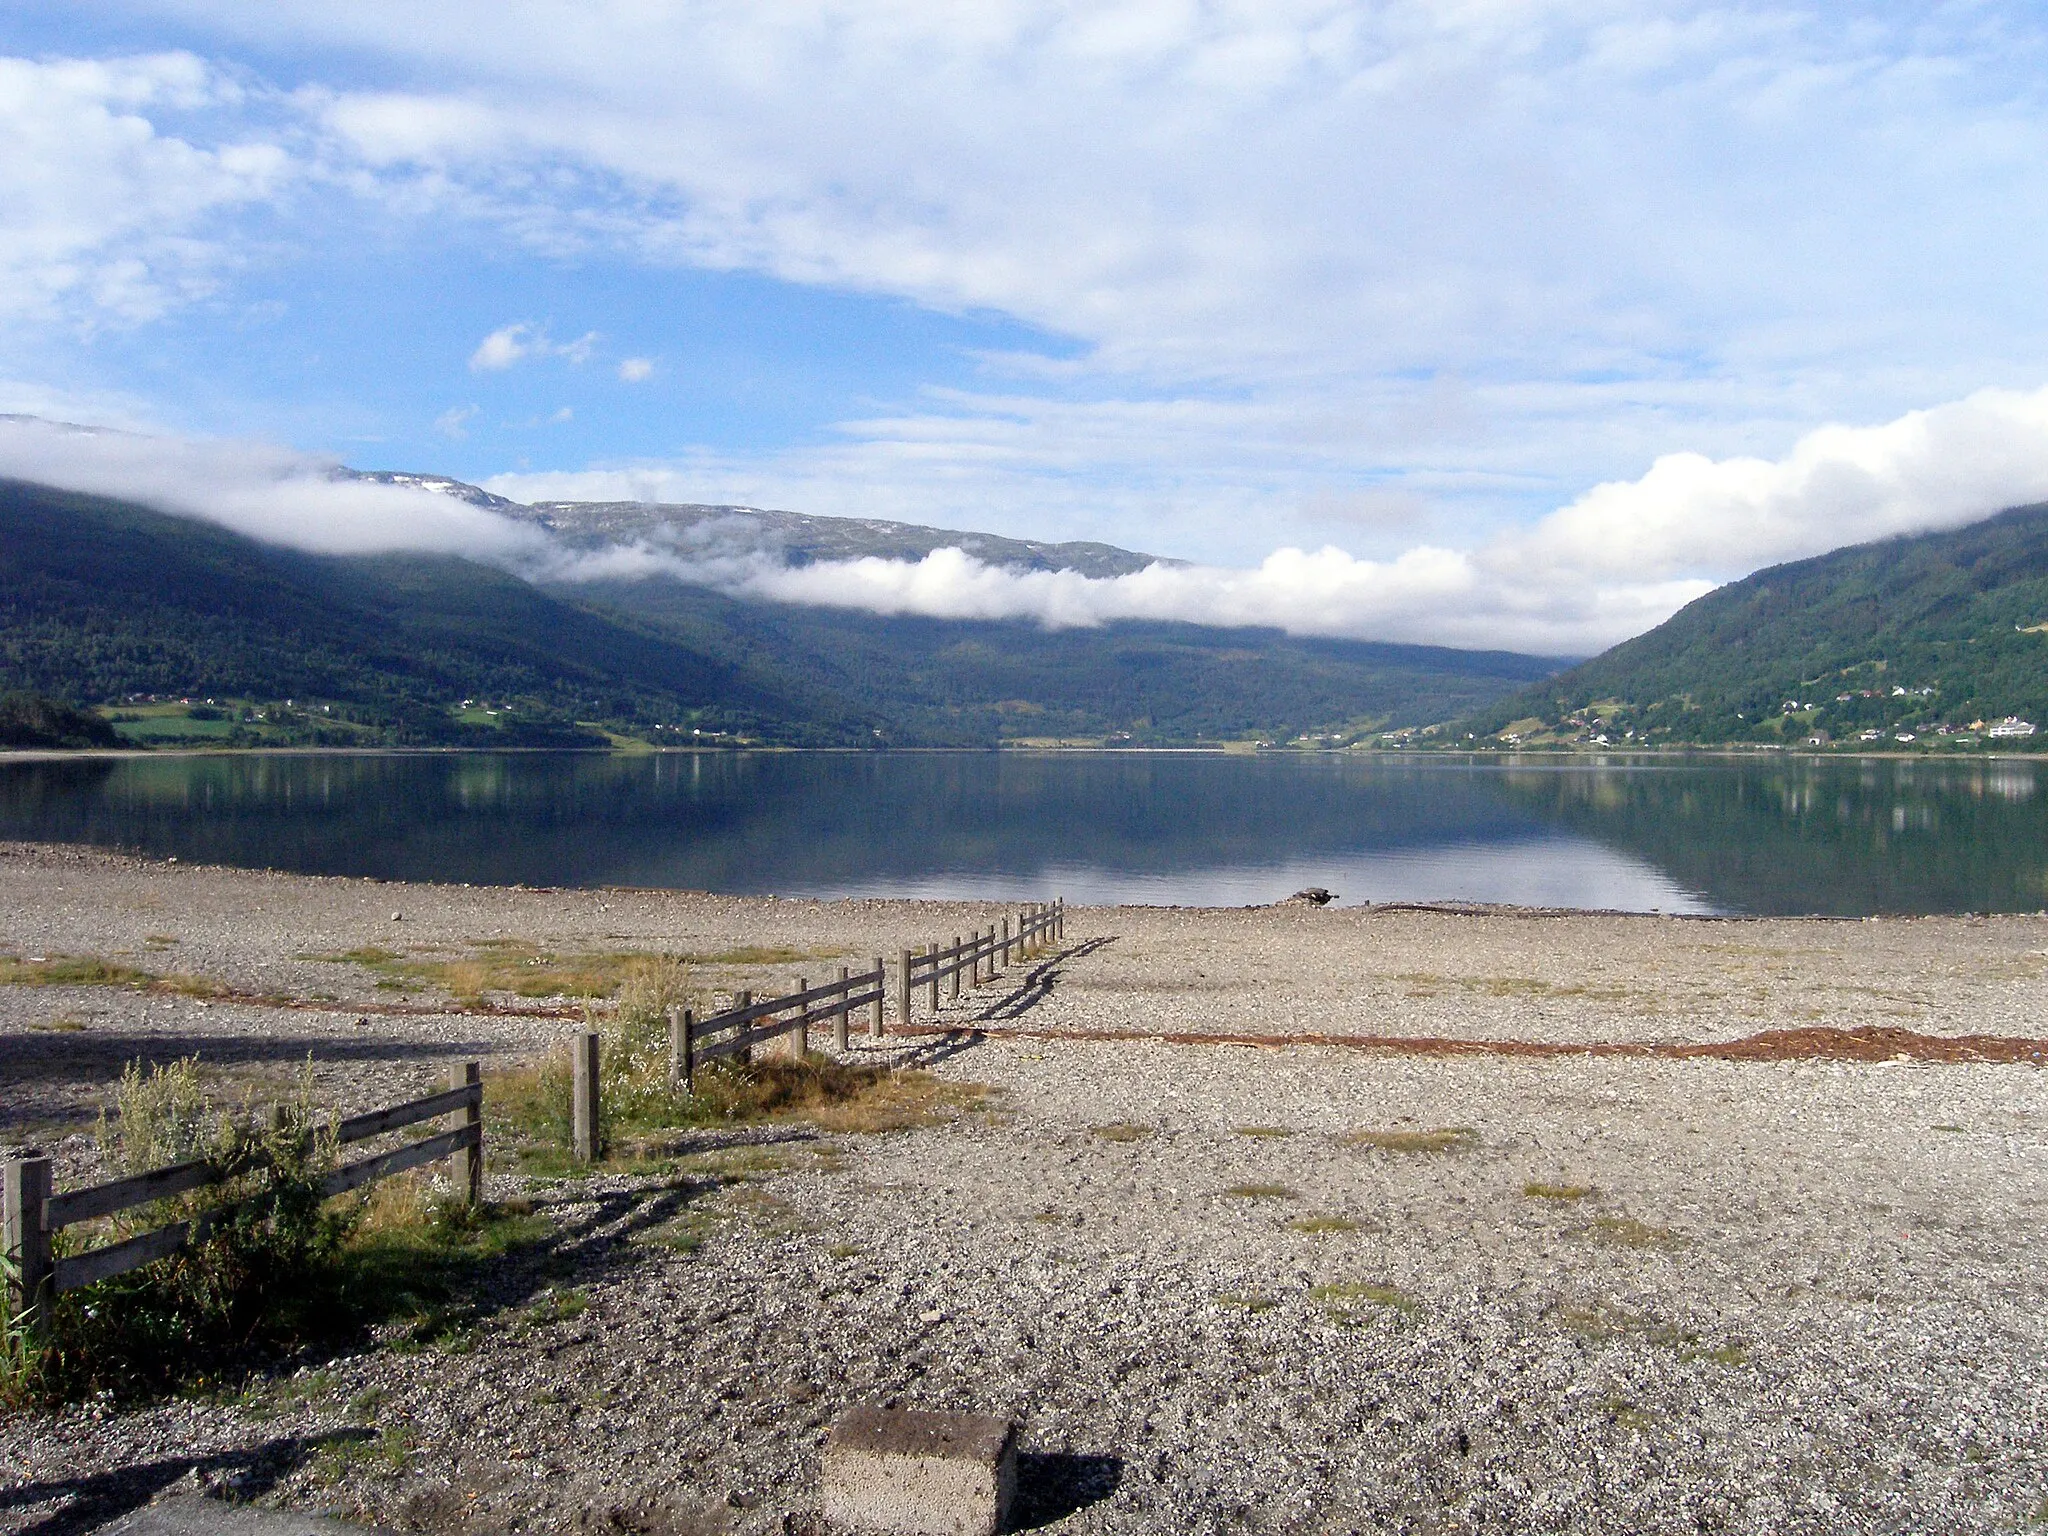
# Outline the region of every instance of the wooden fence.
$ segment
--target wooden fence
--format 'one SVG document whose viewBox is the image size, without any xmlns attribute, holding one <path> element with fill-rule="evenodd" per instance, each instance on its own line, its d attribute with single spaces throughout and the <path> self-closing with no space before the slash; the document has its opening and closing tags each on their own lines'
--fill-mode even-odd
<svg viewBox="0 0 2048 1536">
<path fill-rule="evenodd" d="M 900 953 L 897 977 L 897 1014 L 905 1024 L 911 1020 L 917 993 L 927 992 L 929 1010 L 936 1016 L 941 1007 L 941 983 L 948 984 L 947 1000 L 959 999 L 964 974 L 970 987 L 990 981 L 1015 958 L 1029 958 L 1049 943 L 1064 938 L 1064 900 L 1028 907 L 1019 914 L 1014 935 L 1009 919 L 964 937 L 955 935 L 950 946 L 935 942 Z"/>
<path fill-rule="evenodd" d="M 72 1191 L 53 1192 L 51 1160 L 39 1156 L 4 1164 L 4 1234 L 9 1316 L 33 1321 L 47 1317 L 47 1304 L 55 1295 L 123 1274 L 198 1243 L 243 1208 L 272 1198 L 266 1194 L 77 1254 L 55 1255 L 55 1238 L 63 1229 L 228 1181 L 238 1173 L 205 1160 L 187 1162 Z M 351 1145 L 447 1115 L 460 1117 L 453 1129 L 333 1169 L 322 1180 L 321 1193 L 329 1197 L 430 1162 L 461 1156 L 467 1198 L 473 1205 L 481 1199 L 483 1167 L 482 1084 L 479 1062 L 458 1067 L 449 1088 L 431 1095 L 339 1121 L 333 1130 L 337 1145 Z"/>
<path fill-rule="evenodd" d="M 877 958 L 859 974 L 840 966 L 837 980 L 814 987 L 803 978 L 792 993 L 759 1000 L 743 990 L 732 1007 L 700 1019 L 693 1009 L 669 1010 L 670 1081 L 687 1092 L 694 1092 L 697 1069 L 722 1058 L 751 1062 L 755 1048 L 780 1042 L 780 1052 L 798 1060 L 809 1050 L 809 1028 L 830 1020 L 835 1050 L 849 1050 L 853 1017 L 865 1010 L 870 1038 L 882 1039 L 890 976 L 884 960 Z M 1008 918 L 969 937 L 902 952 L 895 979 L 897 1014 L 908 1023 L 916 990 L 928 990 L 932 1009 L 938 1010 L 940 982 L 951 982 L 950 997 L 958 998 L 964 973 L 972 986 L 993 978 L 1016 959 L 1029 958 L 1064 936 L 1064 903 L 1057 900 L 1021 909 L 1013 926 Z M 585 1030 L 572 1041 L 571 1147 L 577 1159 L 589 1161 L 601 1156 L 601 1074 L 598 1032 Z"/>
<path fill-rule="evenodd" d="M 12 1316 L 47 1317 L 46 1302 L 56 1294 L 119 1275 L 201 1241 L 238 1209 L 227 1207 L 74 1255 L 55 1256 L 53 1239 L 64 1228 L 225 1182 L 233 1174 L 205 1161 L 189 1162 L 74 1191 L 53 1193 L 50 1160 L 34 1158 L 4 1164 L 4 1249 Z M 688 1009 L 670 1012 L 671 1077 L 689 1091 L 699 1066 L 726 1057 L 750 1061 L 754 1047 L 783 1039 L 786 1053 L 801 1059 L 811 1025 L 831 1020 L 837 1050 L 848 1050 L 853 1014 L 867 1009 L 870 1037 L 883 1037 L 888 968 L 876 957 L 870 969 L 856 974 L 841 966 L 837 980 L 758 1002 L 743 991 L 734 1007 L 700 1020 Z M 426 1163 L 463 1155 L 469 1201 L 480 1200 L 483 1163 L 482 1088 L 479 1063 L 468 1063 L 444 1092 L 342 1120 L 334 1130 L 338 1144 L 349 1145 L 446 1115 L 462 1115 L 454 1129 L 340 1167 L 325 1176 L 323 1194 L 334 1195 Z M 942 982 L 957 1000 L 965 974 L 971 987 L 993 979 L 1015 960 L 1031 958 L 1065 936 L 1063 900 L 1029 906 L 983 931 L 901 952 L 895 980 L 898 1019 L 908 1023 L 919 990 L 937 1014 Z M 597 1034 L 585 1031 L 573 1043 L 572 1146 L 576 1156 L 587 1161 L 599 1156 L 600 1086 Z"/>
</svg>

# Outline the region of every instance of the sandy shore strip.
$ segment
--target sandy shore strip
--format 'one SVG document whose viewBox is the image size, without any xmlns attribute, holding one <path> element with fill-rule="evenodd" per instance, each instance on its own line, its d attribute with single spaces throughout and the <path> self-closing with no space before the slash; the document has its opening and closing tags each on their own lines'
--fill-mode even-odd
<svg viewBox="0 0 2048 1536">
<path fill-rule="evenodd" d="M 946 1036 L 892 1037 L 883 1050 L 996 1089 L 994 1112 L 890 1136 L 790 1136 L 755 1152 L 744 1183 L 597 1179 L 531 1188 L 561 1232 L 545 1254 L 506 1263 L 492 1306 L 454 1351 L 377 1348 L 288 1364 L 238 1397 L 0 1419 L 0 1532 L 78 1532 L 180 1483 L 422 1531 L 812 1531 L 821 1429 L 842 1406 L 869 1399 L 1019 1413 L 1025 1422 L 1024 1528 L 1061 1531 L 2018 1531 L 2048 1512 L 2048 1327 L 2038 1255 L 2048 1238 L 2048 1089 L 2031 1042 L 2048 1039 L 2048 921 L 2037 916 L 1837 922 L 1285 908 L 1227 911 L 1074 909 L 1066 954 L 949 1005 Z M 0 1143 L 49 1147 L 73 1177 L 90 1172 L 89 1124 L 122 1060 L 197 1053 L 226 1079 L 279 1080 L 311 1051 L 324 1096 L 357 1108 L 437 1080 L 451 1059 L 518 1059 L 577 1027 L 575 1001 L 491 993 L 488 1009 L 342 956 L 371 950 L 454 961 L 515 942 L 561 953 L 684 953 L 708 989 L 771 989 L 997 918 L 980 904 L 772 901 L 669 892 L 466 889 L 192 868 L 73 849 L 0 846 L 0 956 L 96 956 L 150 977 L 112 986 L 0 986 Z M 1777 1031 L 1814 1046 L 1726 1060 L 1728 1043 Z M 692 1252 L 658 1239 L 681 1219 L 704 1236 Z M 545 1302 L 567 1286 L 589 1303 L 572 1318 Z"/>
</svg>

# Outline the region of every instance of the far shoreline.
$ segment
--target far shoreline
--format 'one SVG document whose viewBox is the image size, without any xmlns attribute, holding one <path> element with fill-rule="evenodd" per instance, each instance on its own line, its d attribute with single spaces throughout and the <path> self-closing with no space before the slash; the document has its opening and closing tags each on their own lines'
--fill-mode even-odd
<svg viewBox="0 0 2048 1536">
<path fill-rule="evenodd" d="M 1184 756 L 1353 761 L 1383 759 L 1419 761 L 1461 760 L 1518 765 L 1548 763 L 1593 764 L 1615 760 L 1753 760 L 1764 757 L 1820 762 L 1900 761 L 1925 762 L 2048 761 L 2048 747 L 2031 752 L 2006 749 L 1942 751 L 1833 751 L 1763 744 L 1521 749 L 1384 747 L 1328 748 L 1257 747 L 1232 743 L 1132 746 L 1025 744 L 856 747 L 761 745 L 497 746 L 410 744 L 382 746 L 288 745 L 85 748 L 0 747 L 0 764 L 84 760 L 138 760 L 199 757 L 313 756 L 364 757 L 411 755 L 448 756 L 602 756 L 606 757 L 780 755 L 841 756 Z"/>
</svg>

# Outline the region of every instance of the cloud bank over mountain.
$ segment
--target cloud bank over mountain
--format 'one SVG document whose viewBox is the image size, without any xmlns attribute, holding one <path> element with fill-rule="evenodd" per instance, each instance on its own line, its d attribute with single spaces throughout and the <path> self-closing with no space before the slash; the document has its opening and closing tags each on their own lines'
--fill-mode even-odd
<svg viewBox="0 0 2048 1536">
<path fill-rule="evenodd" d="M 1857 8 L 1640 0 L 951 3 L 766 0 L 744 6 L 290 0 L 132 0 L 116 8 L 28 8 L 0 80 L 0 399 L 129 394 L 184 430 L 285 438 L 347 456 L 368 440 L 475 480 L 514 470 L 525 494 L 586 494 L 621 465 L 677 500 L 733 500 L 931 523 L 967 516 L 998 532 L 1173 547 L 1219 566 L 1255 566 L 1276 544 L 1333 545 L 1386 565 L 1420 544 L 1471 551 L 1675 450 L 1776 462 L 1820 422 L 1883 422 L 1923 403 L 2042 383 L 2048 320 L 2036 254 L 2048 243 L 2048 15 L 2023 1 Z"/>
<path fill-rule="evenodd" d="M 336 465 L 259 444 L 197 442 L 67 428 L 29 419 L 0 420 L 0 475 L 125 497 L 313 553 L 350 554 L 405 550 L 461 554 L 553 580 L 665 574 L 732 593 L 779 601 L 948 618 L 1018 618 L 1056 627 L 1145 619 L 1278 627 L 1291 633 L 1586 655 L 1654 626 L 1692 598 L 1758 567 L 1880 537 L 1954 527 L 2016 504 L 2048 498 L 2048 389 L 2027 393 L 1991 390 L 1873 427 L 1829 426 L 1806 436 L 1780 461 L 1667 455 L 1634 481 L 1600 484 L 1532 526 L 1456 548 L 1418 544 L 1390 559 L 1360 559 L 1338 547 L 1277 549 L 1253 568 L 1161 564 L 1116 578 L 992 566 L 955 547 L 913 561 L 873 558 L 788 565 L 772 550 L 710 552 L 682 541 L 571 550 L 533 525 L 432 491 L 336 478 Z"/>
</svg>

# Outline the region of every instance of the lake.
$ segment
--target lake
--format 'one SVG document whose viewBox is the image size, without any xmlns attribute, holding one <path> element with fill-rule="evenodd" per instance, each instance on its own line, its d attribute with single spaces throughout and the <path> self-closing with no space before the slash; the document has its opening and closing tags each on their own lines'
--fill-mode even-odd
<svg viewBox="0 0 2048 1536">
<path fill-rule="evenodd" d="M 1384 754 L 876 753 L 267 754 L 0 762 L 0 838 L 86 843 L 184 860 L 317 873 L 490 884 L 646 886 L 820 897 L 871 896 L 1222 905 L 1266 903 L 1316 884 L 1344 902 L 1457 900 L 1690 913 L 1919 913 L 2040 909 L 2048 903 L 2048 809 L 2040 764 L 2030 760 L 1695 758 L 1510 759 Z"/>
</svg>

